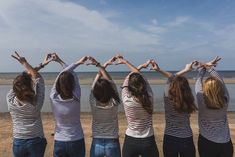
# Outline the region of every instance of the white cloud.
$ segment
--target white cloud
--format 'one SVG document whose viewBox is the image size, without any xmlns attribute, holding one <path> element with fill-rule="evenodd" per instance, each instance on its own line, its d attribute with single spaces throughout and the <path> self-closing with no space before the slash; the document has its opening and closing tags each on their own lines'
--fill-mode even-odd
<svg viewBox="0 0 235 157">
<path fill-rule="evenodd" d="M 168 22 L 168 26 L 175 27 L 180 26 L 190 20 L 190 17 L 186 16 L 179 16 L 177 17 L 176 17 L 174 21 L 169 23 Z"/>
<path fill-rule="evenodd" d="M 72 51 L 100 51 L 102 50 L 108 52 L 117 50 L 136 51 L 146 50 L 149 45 L 158 45 L 158 39 L 149 33 L 139 31 L 124 25 L 120 25 L 109 20 L 111 17 L 108 15 L 104 15 L 97 11 L 89 9 L 85 7 L 75 3 L 56 0 L 51 1 L 45 0 L 34 1 L 30 0 L 25 0 L 17 1 L 18 0 L 0 1 L 0 17 L 5 17 L 9 26 L 7 30 L 0 32 L 1 34 L 0 44 L 4 46 L 5 48 L 14 46 L 15 47 L 25 48 L 33 50 L 39 47 L 46 49 L 48 48 L 65 49 Z"/>
</svg>

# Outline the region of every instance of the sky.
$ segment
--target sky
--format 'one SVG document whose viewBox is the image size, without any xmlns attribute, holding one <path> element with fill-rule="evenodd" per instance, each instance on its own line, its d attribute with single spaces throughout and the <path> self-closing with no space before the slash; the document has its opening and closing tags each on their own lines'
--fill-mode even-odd
<svg viewBox="0 0 235 157">
<path fill-rule="evenodd" d="M 193 60 L 198 60 L 204 62 L 208 61 L 217 56 L 223 57 L 217 68 L 220 70 L 235 70 L 235 0 L 229 0 L 145 0 L 48 0 L 0 0 L 0 72 L 17 72 L 23 70 L 22 66 L 9 56 L 17 51 L 28 60 L 28 62 L 34 66 L 39 64 L 43 59 L 46 53 L 55 52 L 68 64 L 72 63 L 85 55 L 93 56 L 102 63 L 117 54 L 121 54 L 128 60 L 136 66 L 144 62 L 149 59 L 155 59 L 161 68 L 168 70 L 181 70 L 185 65 Z M 51 63 L 41 71 L 49 72 L 60 71 L 61 69 L 59 65 L 55 63 Z M 123 65 L 109 67 L 109 71 L 124 71 L 129 70 Z M 96 71 L 97 69 L 91 66 L 82 66 L 77 68 L 78 71 Z"/>
</svg>

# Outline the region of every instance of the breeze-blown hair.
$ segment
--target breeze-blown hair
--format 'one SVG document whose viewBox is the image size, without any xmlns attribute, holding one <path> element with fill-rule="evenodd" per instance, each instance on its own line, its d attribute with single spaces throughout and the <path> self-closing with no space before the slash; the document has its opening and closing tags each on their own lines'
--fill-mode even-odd
<svg viewBox="0 0 235 157">
<path fill-rule="evenodd" d="M 35 92 L 33 88 L 33 82 L 31 76 L 25 72 L 23 72 L 23 73 L 19 75 L 14 79 L 13 84 L 13 90 L 16 95 L 16 96 L 20 101 L 24 101 L 32 103 L 35 99 Z"/>
<path fill-rule="evenodd" d="M 227 102 L 228 101 L 224 95 L 225 92 L 224 89 L 223 85 L 217 78 L 213 77 L 208 77 L 205 81 L 203 85 L 203 92 L 205 104 L 206 104 L 208 108 L 213 109 L 220 109 L 224 107 L 224 106 Z"/>
<path fill-rule="evenodd" d="M 102 103 L 106 103 L 110 101 L 112 99 L 113 99 L 119 103 L 120 103 L 120 99 L 118 94 L 115 90 L 111 83 L 107 80 L 102 78 L 99 78 L 96 82 L 92 91 L 94 96 L 96 99 L 97 100 Z"/>
<path fill-rule="evenodd" d="M 73 93 L 75 82 L 74 77 L 72 73 L 68 71 L 64 71 L 66 72 L 62 72 L 59 77 L 56 84 L 56 90 L 62 99 L 69 99 L 73 98 Z"/>
<path fill-rule="evenodd" d="M 195 100 L 190 87 L 188 81 L 185 77 L 180 76 L 175 76 L 170 84 L 168 93 L 169 97 L 170 100 L 172 101 L 174 105 L 174 109 L 179 112 L 187 113 L 191 113 L 197 110 L 197 108 L 194 101 L 196 101 Z"/>
<path fill-rule="evenodd" d="M 151 101 L 150 98 L 149 94 L 147 90 L 147 84 L 145 80 L 142 76 L 141 74 L 137 73 L 131 73 L 129 77 L 128 89 L 131 95 L 135 97 L 136 99 L 142 106 L 146 111 L 147 113 L 152 114 L 153 112 L 153 106 Z"/>
</svg>

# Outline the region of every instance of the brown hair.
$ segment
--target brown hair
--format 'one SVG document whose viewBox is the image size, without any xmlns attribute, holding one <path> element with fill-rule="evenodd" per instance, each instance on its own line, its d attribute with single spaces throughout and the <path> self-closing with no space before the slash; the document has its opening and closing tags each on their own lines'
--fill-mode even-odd
<svg viewBox="0 0 235 157">
<path fill-rule="evenodd" d="M 56 91 L 58 92 L 62 99 L 69 99 L 73 98 L 73 91 L 75 83 L 74 77 L 72 73 L 67 71 L 63 72 L 62 72 L 59 77 L 56 84 Z"/>
<path fill-rule="evenodd" d="M 33 83 L 30 75 L 24 72 L 23 73 L 19 75 L 14 79 L 13 84 L 13 90 L 16 95 L 17 98 L 22 101 L 30 102 L 32 103 L 35 99 L 35 92 L 33 88 Z"/>
<path fill-rule="evenodd" d="M 197 108 L 194 101 L 196 101 L 195 100 L 190 87 L 188 81 L 185 77 L 181 76 L 177 76 L 175 77 L 174 77 L 169 87 L 168 96 L 169 94 L 169 99 L 174 103 L 174 107 L 176 111 L 181 112 L 187 113 L 191 113 L 197 110 Z"/>
<path fill-rule="evenodd" d="M 118 102 L 119 103 L 120 103 L 120 99 L 118 94 L 113 87 L 109 81 L 105 79 L 101 78 L 99 79 L 98 79 L 92 91 L 94 96 L 96 99 L 97 100 L 103 103 L 105 103 L 109 102 L 112 98 Z"/>
<path fill-rule="evenodd" d="M 153 107 L 152 103 L 150 99 L 150 97 L 147 90 L 147 84 L 145 80 L 142 76 L 141 74 L 137 73 L 131 73 L 129 77 L 128 90 L 130 91 L 131 95 L 133 95 L 142 106 L 147 112 L 147 113 L 152 114 L 153 112 Z"/>
<path fill-rule="evenodd" d="M 215 109 L 220 109 L 224 107 L 225 103 L 228 101 L 224 95 L 224 90 L 223 85 L 217 78 L 213 77 L 208 77 L 205 81 L 203 85 L 203 92 L 205 104 L 206 104 L 208 108 Z"/>
</svg>

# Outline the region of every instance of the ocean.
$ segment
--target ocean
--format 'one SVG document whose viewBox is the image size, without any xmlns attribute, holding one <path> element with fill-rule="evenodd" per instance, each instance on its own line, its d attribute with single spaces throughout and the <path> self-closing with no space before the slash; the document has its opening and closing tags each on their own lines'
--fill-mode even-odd
<svg viewBox="0 0 235 157">
<path fill-rule="evenodd" d="M 94 78 L 96 74 L 96 72 L 77 72 L 78 75 L 81 83 L 82 96 L 81 97 L 81 111 L 84 112 L 90 112 L 89 100 L 89 96 L 91 88 L 91 83 Z M 20 73 L 0 73 L 0 112 L 8 112 L 6 100 L 6 95 L 8 91 L 12 88 L 12 84 L 1 84 L 1 81 L 7 81 L 12 80 Z M 164 111 L 163 102 L 163 93 L 165 85 L 163 84 L 151 84 L 151 87 L 154 93 L 154 111 Z M 229 91 L 230 95 L 229 111 L 235 111 L 235 84 L 231 83 L 230 83 L 226 85 Z M 50 90 L 52 86 L 51 84 L 46 84 L 46 91 L 44 105 L 42 111 L 45 112 L 51 112 L 51 109 L 49 97 Z M 152 72 L 143 72 L 143 75 L 145 75 L 147 79 L 152 80 L 164 80 L 166 79 L 159 74 L 160 73 Z M 123 80 L 128 73 L 129 72 L 110 72 L 111 77 L 112 75 L 113 80 Z M 220 75 L 224 77 L 226 79 L 230 79 L 235 80 L 235 71 L 219 71 Z M 54 81 L 56 77 L 59 74 L 56 72 L 49 72 L 45 73 L 41 73 L 45 80 L 50 80 Z M 194 79 L 198 76 L 196 72 L 191 72 L 186 75 L 186 77 L 190 79 Z M 123 110 L 123 106 L 121 104 L 119 107 L 120 112 L 124 111 Z M 194 90 L 194 86 L 195 85 L 191 84 L 191 88 L 195 96 Z M 120 93 L 121 89 L 121 87 L 120 89 L 121 84 L 117 84 Z M 82 84 L 83 81 L 87 81 L 90 83 L 86 84 Z"/>
</svg>

